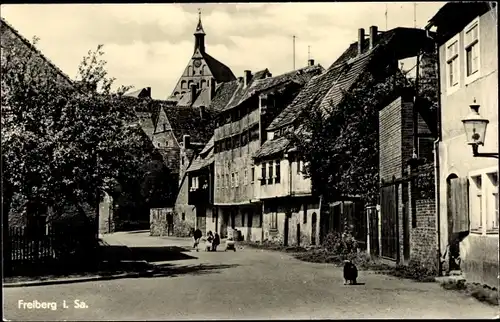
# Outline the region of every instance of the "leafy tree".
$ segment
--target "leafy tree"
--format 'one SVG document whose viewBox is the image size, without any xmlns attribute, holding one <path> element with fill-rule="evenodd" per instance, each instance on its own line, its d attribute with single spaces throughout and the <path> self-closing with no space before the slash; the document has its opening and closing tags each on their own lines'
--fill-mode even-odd
<svg viewBox="0 0 500 322">
<path fill-rule="evenodd" d="M 34 50 L 29 50 L 14 39 L 2 39 L 1 81 L 2 133 L 2 189 L 4 228 L 8 227 L 8 216 L 13 195 L 22 195 L 27 202 L 23 207 L 29 217 L 36 216 L 36 211 L 50 207 L 54 210 L 54 220 L 64 212 L 64 204 L 68 202 L 79 208 L 81 214 L 86 215 L 80 205 L 86 203 L 96 207 L 104 192 L 113 192 L 119 184 L 124 186 L 144 179 L 148 172 L 146 165 L 154 160 L 150 142 L 146 142 L 134 122 L 133 104 L 141 104 L 137 101 L 131 103 L 121 95 L 130 88 L 121 86 L 116 91 L 112 91 L 114 79 L 108 76 L 101 45 L 94 51 L 89 51 L 80 64 L 76 83 L 69 81 L 63 77 Z"/>
<path fill-rule="evenodd" d="M 342 102 L 336 106 L 331 106 L 327 111 L 307 110 L 301 118 L 302 130 L 291 136 L 291 142 L 297 147 L 298 153 L 306 159 L 306 170 L 312 181 L 313 192 L 330 200 L 340 200 L 344 197 L 351 196 L 359 196 L 367 202 L 373 202 L 377 200 L 379 179 L 378 172 L 379 167 L 378 118 L 378 109 L 396 98 L 399 90 L 406 82 L 404 76 L 399 73 L 384 79 L 376 79 L 372 74 L 366 73 L 349 92 L 344 92 Z"/>
</svg>

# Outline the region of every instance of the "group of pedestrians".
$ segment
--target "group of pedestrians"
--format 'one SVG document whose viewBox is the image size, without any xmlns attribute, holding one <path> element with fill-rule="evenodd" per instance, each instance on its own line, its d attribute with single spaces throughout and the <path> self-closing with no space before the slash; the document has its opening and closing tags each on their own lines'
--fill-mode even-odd
<svg viewBox="0 0 500 322">
<path fill-rule="evenodd" d="M 220 237 L 217 232 L 214 235 L 210 230 L 207 234 L 206 239 L 206 248 L 205 246 L 206 251 L 216 251 L 217 247 L 220 243 Z M 193 234 L 194 242 L 193 249 L 199 250 L 198 246 L 203 235 L 200 229 L 196 229 Z"/>
</svg>

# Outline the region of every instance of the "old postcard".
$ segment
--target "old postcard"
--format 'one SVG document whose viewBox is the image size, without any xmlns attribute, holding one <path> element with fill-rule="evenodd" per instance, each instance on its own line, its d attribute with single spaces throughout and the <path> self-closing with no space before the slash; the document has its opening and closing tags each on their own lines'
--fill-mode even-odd
<svg viewBox="0 0 500 322">
<path fill-rule="evenodd" d="M 247 3 L 65 4 L 6 4 L 1 6 L 1 86 L 2 206 L 4 321 L 249 320 L 398 318 L 402 319 L 496 319 L 499 313 L 498 91 L 498 15 L 496 2 L 424 2 Z"/>
</svg>

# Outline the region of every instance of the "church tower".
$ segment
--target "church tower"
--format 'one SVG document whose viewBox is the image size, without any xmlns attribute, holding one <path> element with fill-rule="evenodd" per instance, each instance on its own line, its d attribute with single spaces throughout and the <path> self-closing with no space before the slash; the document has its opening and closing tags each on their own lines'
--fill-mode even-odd
<svg viewBox="0 0 500 322">
<path fill-rule="evenodd" d="M 215 88 L 211 88 L 222 82 L 237 80 L 230 68 L 211 56 L 206 52 L 205 41 L 206 34 L 202 25 L 201 12 L 199 12 L 198 21 L 194 34 L 195 41 L 194 46 L 194 51 L 184 71 L 171 94 L 168 100 L 181 101 L 184 103 L 189 101 L 191 104 L 195 101 L 196 97 L 201 91 L 206 92 L 214 92 Z"/>
<path fill-rule="evenodd" d="M 203 28 L 201 20 L 201 12 L 199 12 L 199 20 L 194 34 L 195 38 L 195 44 L 194 51 L 195 53 L 198 48 L 201 52 L 205 52 L 205 35 L 206 35 Z"/>
</svg>

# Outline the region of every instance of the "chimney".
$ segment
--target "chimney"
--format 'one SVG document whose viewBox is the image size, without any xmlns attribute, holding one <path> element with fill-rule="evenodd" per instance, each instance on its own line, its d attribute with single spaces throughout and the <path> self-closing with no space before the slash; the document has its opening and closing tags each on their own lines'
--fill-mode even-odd
<svg viewBox="0 0 500 322">
<path fill-rule="evenodd" d="M 250 70 L 245 70 L 244 73 L 244 86 L 247 87 L 251 80 L 252 76 L 252 74 Z"/>
<path fill-rule="evenodd" d="M 183 135 L 183 145 L 184 149 L 189 149 L 190 147 L 190 135 Z"/>
<path fill-rule="evenodd" d="M 375 45 L 375 43 L 377 39 L 378 31 L 378 27 L 376 26 L 371 26 L 370 28 L 370 32 L 369 37 L 370 35 L 369 42 L 369 48 L 371 51 Z"/>
<path fill-rule="evenodd" d="M 146 87 L 148 98 L 151 98 L 151 87 Z"/>
<path fill-rule="evenodd" d="M 239 83 L 243 83 L 243 79 L 245 78 L 242 77 L 238 77 L 238 79 Z"/>
<path fill-rule="evenodd" d="M 315 64 L 314 59 L 309 59 L 308 62 L 308 66 L 314 66 L 314 62 Z"/>
<path fill-rule="evenodd" d="M 365 36 L 365 30 L 363 28 L 359 28 L 361 29 L 358 29 L 358 55 L 361 55 L 362 53 Z"/>
<path fill-rule="evenodd" d="M 195 100 L 196 96 L 197 85 L 195 84 L 191 84 L 191 104 L 193 104 Z"/>
<path fill-rule="evenodd" d="M 209 82 L 209 102 L 213 101 L 212 100 L 215 96 L 216 87 L 216 83 L 214 78 L 211 78 Z"/>
</svg>

